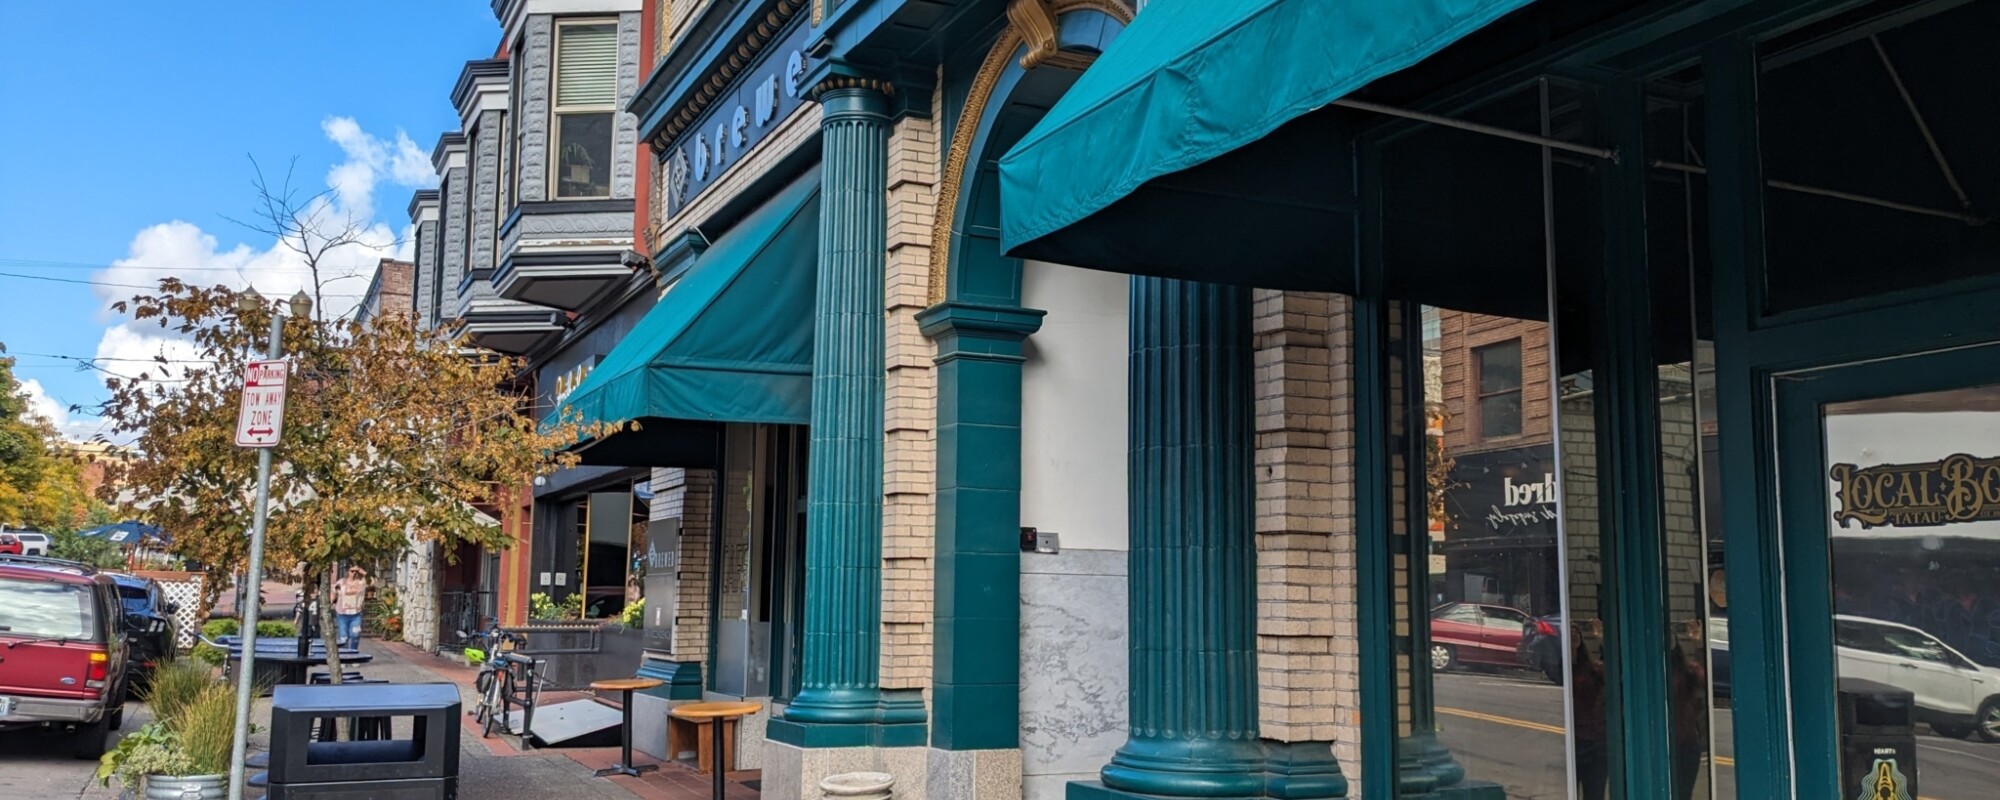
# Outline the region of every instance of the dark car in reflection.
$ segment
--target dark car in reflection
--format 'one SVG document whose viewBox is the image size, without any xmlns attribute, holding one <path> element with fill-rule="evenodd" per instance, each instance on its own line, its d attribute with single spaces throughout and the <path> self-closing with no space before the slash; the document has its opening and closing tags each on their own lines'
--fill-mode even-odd
<svg viewBox="0 0 2000 800">
<path fill-rule="evenodd" d="M 1918 718 L 1939 735 L 1955 739 L 1973 736 L 1987 742 L 2000 742 L 2000 670 L 1979 665 L 1933 635 L 1915 627 L 1876 619 L 1836 614 L 1834 628 L 1839 675 L 1843 678 L 1859 678 L 1889 684 L 1913 692 Z"/>
<path fill-rule="evenodd" d="M 1462 665 L 1515 666 L 1524 624 L 1529 618 L 1526 613 L 1510 607 L 1460 602 L 1452 602 L 1433 608 L 1430 619 L 1430 663 L 1435 671 L 1446 671 Z"/>
<path fill-rule="evenodd" d="M 108 573 L 116 585 L 126 621 L 129 641 L 129 671 L 135 685 L 146 685 L 159 664 L 177 657 L 178 647 L 173 616 L 178 609 L 176 604 L 166 600 L 159 584 L 152 579 L 124 573 Z"/>
<path fill-rule="evenodd" d="M 1531 618 L 1523 626 L 1521 639 L 1516 654 L 1518 663 L 1543 674 L 1548 680 L 1559 685 L 1564 683 L 1564 669 L 1562 635 L 1563 617 L 1559 614 Z M 1717 616 L 1709 619 L 1707 625 L 1707 641 L 1709 653 L 1709 671 L 1714 698 L 1727 698 L 1731 696 L 1731 660 L 1729 648 L 1728 621 L 1726 617 Z"/>
</svg>

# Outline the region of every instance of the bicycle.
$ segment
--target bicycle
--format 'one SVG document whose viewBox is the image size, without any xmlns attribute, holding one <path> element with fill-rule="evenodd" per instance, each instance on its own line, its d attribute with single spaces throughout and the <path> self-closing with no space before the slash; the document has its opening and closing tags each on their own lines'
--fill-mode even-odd
<svg viewBox="0 0 2000 800">
<path fill-rule="evenodd" d="M 525 638 L 502 630 L 496 625 L 480 634 L 463 630 L 456 631 L 460 638 L 468 643 L 463 652 L 468 664 L 479 668 L 475 683 L 479 699 L 472 710 L 475 721 L 488 733 L 492 732 L 489 721 L 504 704 L 501 693 L 504 688 L 500 675 L 505 671 L 506 660 L 502 657 L 513 649 L 525 645 Z"/>
</svg>

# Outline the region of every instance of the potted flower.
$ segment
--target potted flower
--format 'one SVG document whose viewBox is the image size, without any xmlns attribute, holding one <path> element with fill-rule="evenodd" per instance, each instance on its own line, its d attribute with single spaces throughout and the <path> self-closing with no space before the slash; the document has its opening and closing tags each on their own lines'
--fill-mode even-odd
<svg viewBox="0 0 2000 800">
<path fill-rule="evenodd" d="M 95 775 L 106 787 L 114 780 L 135 795 L 193 800 L 219 800 L 226 797 L 235 715 L 235 697 L 230 685 L 212 681 L 178 702 L 168 702 L 166 697 L 151 698 L 162 717 L 121 738 L 116 747 L 103 755 Z"/>
</svg>

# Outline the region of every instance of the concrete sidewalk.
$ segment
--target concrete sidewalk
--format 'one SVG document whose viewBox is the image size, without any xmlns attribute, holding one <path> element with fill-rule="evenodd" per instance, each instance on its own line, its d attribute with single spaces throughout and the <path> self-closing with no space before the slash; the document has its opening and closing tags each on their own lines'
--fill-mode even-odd
<svg viewBox="0 0 2000 800">
<path fill-rule="evenodd" d="M 513 737 L 497 735 L 489 739 L 481 738 L 470 715 L 462 716 L 460 796 L 490 800 L 546 800 L 551 797 L 622 798 L 640 797 L 650 800 L 707 800 L 713 796 L 709 778 L 680 763 L 663 764 L 643 754 L 634 753 L 638 764 L 657 764 L 659 769 L 637 778 L 619 776 L 598 779 L 590 774 L 596 769 L 614 765 L 620 758 L 619 748 L 556 748 L 521 751 Z M 469 710 L 477 701 L 474 685 L 476 670 L 442 657 L 428 654 L 398 642 L 364 640 L 363 649 L 376 655 L 375 661 L 363 669 L 367 677 L 398 682 L 449 682 L 458 685 L 463 704 Z M 730 773 L 725 796 L 731 800 L 756 800 L 759 771 Z M 545 693 L 544 704 L 587 696 L 568 693 Z"/>
</svg>

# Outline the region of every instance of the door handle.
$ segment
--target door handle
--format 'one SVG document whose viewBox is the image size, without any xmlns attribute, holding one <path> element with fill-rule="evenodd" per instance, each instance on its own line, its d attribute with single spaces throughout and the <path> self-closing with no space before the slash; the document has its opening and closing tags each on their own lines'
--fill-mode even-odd
<svg viewBox="0 0 2000 800">
<path fill-rule="evenodd" d="M 1897 665 L 1906 669 L 1918 669 L 1917 665 L 1908 662 L 1904 662 Z"/>
</svg>

